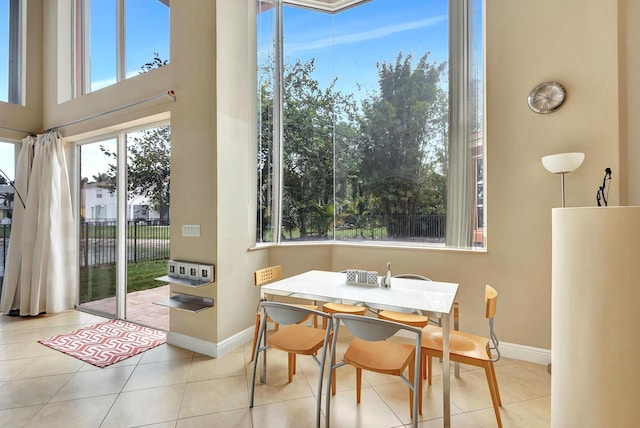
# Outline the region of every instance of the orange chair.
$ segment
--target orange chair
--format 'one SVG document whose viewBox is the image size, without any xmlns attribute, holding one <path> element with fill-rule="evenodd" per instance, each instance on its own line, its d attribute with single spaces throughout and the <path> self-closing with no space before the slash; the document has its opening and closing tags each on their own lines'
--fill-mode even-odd
<svg viewBox="0 0 640 428">
<path fill-rule="evenodd" d="M 317 412 L 316 427 L 320 424 L 320 417 L 323 377 L 328 349 L 330 345 L 333 332 L 333 320 L 331 316 L 322 312 L 298 306 L 283 303 L 262 301 L 260 305 L 265 313 L 259 328 L 258 343 L 265 333 L 267 319 L 271 319 L 284 326 L 268 338 L 267 346 L 259 347 L 254 351 L 252 376 L 250 388 L 250 407 L 253 407 L 258 358 L 258 354 L 270 348 L 281 350 L 288 353 L 288 382 L 290 383 L 295 372 L 295 359 L 297 354 L 310 356 L 320 365 L 320 373 L 317 390 Z M 322 317 L 328 321 L 324 329 L 299 324 L 313 315 Z M 266 374 L 263 369 L 260 382 L 266 382 Z M 315 354 L 321 350 L 321 356 L 319 360 Z"/>
<path fill-rule="evenodd" d="M 486 375 L 496 417 L 498 425 L 501 428 L 502 424 L 499 408 L 502 404 L 493 363 L 501 358 L 498 348 L 499 342 L 495 334 L 493 326 L 493 319 L 496 313 L 497 291 L 487 284 L 485 288 L 486 316 L 489 320 L 490 334 L 489 338 L 479 336 L 454 330 L 450 331 L 450 360 L 452 361 L 484 368 Z M 432 357 L 442 358 L 442 328 L 429 325 L 422 329 L 422 345 L 423 358 L 426 358 L 428 384 L 431 385 L 432 377 Z M 496 357 L 492 356 L 491 349 L 496 350 Z"/>
<path fill-rule="evenodd" d="M 414 313 L 393 311 L 387 310 L 383 310 L 378 313 L 378 318 L 422 328 L 426 326 L 429 322 L 429 318 L 426 316 Z M 427 281 L 431 281 L 430 279 L 420 275 L 412 274 L 401 274 L 393 277 L 396 278 L 405 278 L 422 280 Z"/>
<path fill-rule="evenodd" d="M 258 270 L 254 272 L 254 286 L 259 286 L 283 278 L 282 265 L 277 265 Z M 262 313 L 259 307 L 256 316 L 256 321 L 254 331 L 254 335 L 252 347 L 252 357 L 251 361 L 253 361 L 253 356 L 255 352 L 261 320 Z M 303 322 L 311 318 L 313 319 L 314 327 L 317 327 L 317 319 L 314 314 L 309 316 L 299 322 Z M 301 307 L 308 309 L 317 310 L 317 305 L 295 305 Z M 279 328 L 278 323 L 275 323 L 275 332 Z M 267 322 L 273 322 L 272 320 L 268 319 Z"/>
<path fill-rule="evenodd" d="M 334 302 L 328 302 L 323 305 L 322 310 L 324 312 L 332 315 L 339 314 L 365 315 L 368 309 L 364 306 L 352 305 Z M 342 271 L 340 272 L 346 273 L 346 271 Z"/>
<path fill-rule="evenodd" d="M 362 370 L 366 370 L 379 373 L 398 376 L 409 386 L 410 413 L 413 420 L 413 427 L 417 426 L 418 414 L 422 414 L 421 391 L 422 379 L 420 375 L 421 330 L 415 327 L 370 317 L 345 314 L 335 314 L 334 319 L 334 331 L 330 359 L 331 365 L 329 369 L 327 384 L 331 383 L 332 389 L 327 388 L 326 397 L 326 427 L 330 422 L 330 404 L 331 396 L 335 394 L 335 369 L 347 364 L 356 368 L 356 401 L 360 404 Z M 338 333 L 341 321 L 355 337 L 345 352 L 341 362 L 336 363 L 336 353 Z M 416 339 L 414 344 L 401 343 L 387 340 L 401 330 L 409 333 Z M 408 378 L 403 374 L 408 367 Z"/>
</svg>

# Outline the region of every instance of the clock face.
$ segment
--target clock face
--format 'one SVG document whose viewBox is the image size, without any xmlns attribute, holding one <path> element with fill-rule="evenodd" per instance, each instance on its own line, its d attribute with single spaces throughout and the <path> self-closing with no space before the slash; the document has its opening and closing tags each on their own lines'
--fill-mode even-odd
<svg viewBox="0 0 640 428">
<path fill-rule="evenodd" d="M 531 110 L 537 113 L 545 114 L 553 112 L 561 106 L 564 102 L 566 93 L 564 87 L 560 84 L 556 82 L 545 82 L 533 88 L 528 97 L 528 103 Z"/>
</svg>

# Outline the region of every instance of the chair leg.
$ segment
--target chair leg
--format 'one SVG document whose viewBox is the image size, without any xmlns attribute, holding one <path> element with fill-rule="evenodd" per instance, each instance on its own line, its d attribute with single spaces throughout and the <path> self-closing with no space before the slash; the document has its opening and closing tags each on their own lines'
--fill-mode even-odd
<svg viewBox="0 0 640 428">
<path fill-rule="evenodd" d="M 288 353 L 288 383 L 291 383 L 293 379 L 293 375 L 295 370 L 294 368 L 295 360 L 295 354 L 291 353 Z"/>
<path fill-rule="evenodd" d="M 493 363 L 490 363 L 489 366 L 491 370 L 492 379 L 494 384 L 495 392 L 496 390 L 497 401 L 499 406 L 502 406 L 502 404 L 498 386 L 497 381 L 495 370 L 495 367 Z"/>
<path fill-rule="evenodd" d="M 432 383 L 432 357 L 431 355 L 427 355 L 427 371 L 428 385 L 431 385 Z"/>
<path fill-rule="evenodd" d="M 360 368 L 356 368 L 356 386 L 357 404 L 359 404 L 361 400 L 361 387 L 362 373 L 362 369 Z"/>
<path fill-rule="evenodd" d="M 331 386 L 332 393 L 331 395 L 335 396 L 336 394 L 336 370 L 334 369 L 332 369 L 332 373 Z M 336 361 L 335 356 L 335 354 L 333 354 L 333 357 L 331 363 L 331 367 L 335 366 Z"/>
<path fill-rule="evenodd" d="M 491 395 L 494 410 L 496 417 L 497 423 L 499 428 L 502 428 L 502 424 L 501 417 L 499 409 L 500 403 L 499 393 L 497 387 L 497 382 L 495 378 L 495 373 L 492 367 L 492 362 L 486 362 L 484 365 L 486 375 Z"/>
<path fill-rule="evenodd" d="M 259 311 L 256 315 L 256 321 L 255 325 L 253 342 L 252 346 L 251 357 L 250 361 L 253 361 L 255 353 L 260 325 L 261 318 L 261 314 Z"/>
<path fill-rule="evenodd" d="M 420 378 L 419 386 L 419 390 L 414 392 L 414 390 L 410 388 L 409 391 L 410 415 L 413 415 L 413 394 L 416 393 L 418 394 L 418 411 L 419 415 L 422 415 L 422 383 Z M 413 380 L 415 372 L 415 363 L 411 362 L 408 367 L 408 379 Z"/>
</svg>

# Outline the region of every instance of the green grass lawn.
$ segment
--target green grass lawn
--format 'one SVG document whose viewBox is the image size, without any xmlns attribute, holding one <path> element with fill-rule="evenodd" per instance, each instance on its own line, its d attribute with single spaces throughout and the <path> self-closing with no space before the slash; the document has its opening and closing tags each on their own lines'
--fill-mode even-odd
<svg viewBox="0 0 640 428">
<path fill-rule="evenodd" d="M 86 302 L 115 296 L 116 270 L 115 264 L 96 267 L 82 267 L 80 273 L 80 303 L 86 303 Z M 167 264 L 166 260 L 161 260 L 157 261 L 150 261 L 135 263 L 129 263 L 127 267 L 127 292 L 139 291 L 153 288 L 165 285 L 165 283 L 153 279 L 166 274 Z"/>
</svg>

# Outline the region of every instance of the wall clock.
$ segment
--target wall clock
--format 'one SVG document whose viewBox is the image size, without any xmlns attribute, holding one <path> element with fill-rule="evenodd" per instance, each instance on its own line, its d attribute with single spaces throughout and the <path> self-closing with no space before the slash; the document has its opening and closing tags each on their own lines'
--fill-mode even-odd
<svg viewBox="0 0 640 428">
<path fill-rule="evenodd" d="M 533 88 L 529 94 L 528 99 L 528 104 L 531 110 L 537 113 L 544 114 L 550 113 L 562 106 L 566 98 L 566 90 L 560 83 L 550 81 L 542 83 Z"/>
</svg>

